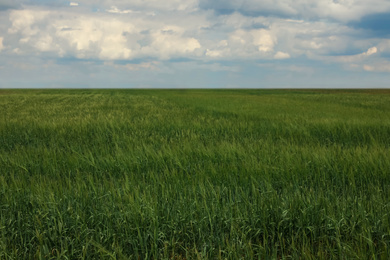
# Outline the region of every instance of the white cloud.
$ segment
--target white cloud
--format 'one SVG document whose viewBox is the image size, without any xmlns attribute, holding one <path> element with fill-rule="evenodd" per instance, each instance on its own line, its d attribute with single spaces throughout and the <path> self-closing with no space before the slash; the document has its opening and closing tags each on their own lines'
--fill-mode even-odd
<svg viewBox="0 0 390 260">
<path fill-rule="evenodd" d="M 3 37 L 0 37 L 0 53 L 4 47 L 3 42 Z"/>
<path fill-rule="evenodd" d="M 370 72 L 375 71 L 380 72 L 384 72 L 389 71 L 390 63 L 385 59 L 380 57 L 380 53 L 378 47 L 370 47 L 367 51 L 360 53 L 352 55 L 338 55 L 334 56 L 330 55 L 322 56 L 313 54 L 308 56 L 310 59 L 319 61 L 327 63 L 339 63 L 345 69 L 349 71 L 360 71 L 362 70 Z"/>
<path fill-rule="evenodd" d="M 75 19 L 71 19 L 68 17 L 62 20 L 58 20 L 53 24 L 55 32 L 56 41 L 61 44 L 61 48 L 60 52 L 68 54 L 74 54 L 79 58 L 99 58 L 104 60 L 123 59 L 130 59 L 133 55 L 133 49 L 138 47 L 135 43 L 129 42 L 126 37 L 126 33 L 132 33 L 136 30 L 133 24 L 114 19 L 98 19 L 98 17 L 90 16 L 82 16 Z"/>
<path fill-rule="evenodd" d="M 254 30 L 250 31 L 251 36 L 252 34 L 253 40 L 253 44 L 257 47 L 260 52 L 268 52 L 273 51 L 273 48 L 276 42 L 276 37 L 273 36 L 270 30 L 260 29 L 258 30 Z"/>
<path fill-rule="evenodd" d="M 364 65 L 363 68 L 365 71 L 375 71 L 375 67 L 368 65 Z"/>
<path fill-rule="evenodd" d="M 274 47 L 277 42 L 277 38 L 270 30 L 262 29 L 252 29 L 250 30 L 238 29 L 226 35 L 226 39 L 220 41 L 216 43 L 211 43 L 205 51 L 205 55 L 210 58 L 221 59 L 237 59 L 248 58 L 252 59 L 265 58 L 270 58 L 273 51 Z"/>
<path fill-rule="evenodd" d="M 49 35 L 44 35 L 38 39 L 35 43 L 34 46 L 38 51 L 45 52 L 51 51 L 53 48 L 53 38 Z"/>
<path fill-rule="evenodd" d="M 229 51 L 228 49 L 220 50 L 214 50 L 206 49 L 205 55 L 212 58 L 223 58 L 223 57 L 228 55 Z"/>
<path fill-rule="evenodd" d="M 365 64 L 362 66 L 364 71 L 373 72 L 390 72 L 390 62 L 387 60 L 379 59 L 367 64 Z"/>
<path fill-rule="evenodd" d="M 151 16 L 155 16 L 157 14 L 153 11 L 147 11 L 149 12 L 141 11 L 137 11 L 129 9 L 120 9 L 115 6 L 110 7 L 112 8 L 105 10 L 109 13 L 116 14 L 134 14 Z"/>
<path fill-rule="evenodd" d="M 120 14 L 124 14 L 137 13 L 141 13 L 140 11 L 126 10 L 121 10 L 116 7 L 117 6 L 112 6 L 111 8 L 106 11 L 110 13 Z"/>
<path fill-rule="evenodd" d="M 211 1 L 207 0 L 167 0 L 163 1 L 159 0 L 134 0 L 130 1 L 124 0 L 79 0 L 67 2 L 71 6 L 78 6 L 79 4 L 84 7 L 97 7 L 101 10 L 109 10 L 114 6 L 123 11 L 128 10 L 147 12 L 151 11 L 158 12 L 192 12 L 209 9 L 220 11 L 226 10 L 237 11 L 245 14 L 270 16 L 275 17 L 284 17 L 315 20 L 326 19 L 336 20 L 344 22 L 353 21 L 357 21 L 366 15 L 378 13 L 390 12 L 390 2 L 385 0 L 319 0 L 315 1 L 309 0 L 264 0 L 260 1 L 256 0 L 215 0 Z M 42 1 L 20 0 L 2 0 L 0 3 L 0 10 L 10 8 L 17 8 L 20 4 L 29 5 L 38 5 Z M 49 1 L 44 1 L 46 5 L 53 4 Z"/>
<path fill-rule="evenodd" d="M 141 48 L 140 52 L 145 56 L 159 57 L 161 59 L 168 59 L 179 56 L 185 56 L 189 53 L 193 53 L 197 49 L 202 48 L 198 40 L 192 37 L 186 37 L 182 34 L 186 31 L 182 28 L 177 26 L 166 26 L 160 29 L 154 31 L 150 35 L 151 39 L 151 43 L 146 46 Z"/>
<path fill-rule="evenodd" d="M 167 60 L 176 58 L 203 59 L 207 61 L 261 59 L 269 60 L 276 59 L 282 60 L 294 57 L 303 57 L 328 62 L 353 63 L 365 59 L 385 50 L 390 51 L 390 45 L 383 42 L 379 45 L 369 39 L 359 40 L 355 29 L 336 22 L 296 19 L 301 10 L 323 7 L 322 17 L 327 16 L 327 10 L 346 12 L 343 8 L 351 5 L 354 1 L 341 0 L 332 3 L 321 0 L 317 3 L 309 5 L 307 0 L 299 0 L 294 6 L 290 0 L 272 3 L 267 0 L 272 8 L 283 13 L 291 13 L 291 17 L 285 18 L 259 16 L 255 17 L 241 14 L 237 12 L 224 15 L 216 15 L 211 11 L 199 9 L 197 0 L 169 0 L 165 3 L 156 0 L 148 1 L 125 1 L 103 0 L 97 1 L 81 0 L 77 2 L 70 2 L 71 7 L 79 3 L 84 8 L 42 8 L 25 5 L 23 10 L 14 10 L 7 13 L 11 26 L 2 25 L 7 46 L 13 46 L 14 54 L 47 55 L 57 57 L 73 57 L 81 59 L 122 60 L 144 59 L 153 60 Z M 241 4 L 226 1 L 238 8 L 256 11 L 263 3 L 248 0 Z M 378 46 L 356 55 L 342 55 L 352 49 L 356 50 L 374 46 Z M 89 12 L 86 6 L 96 3 L 103 11 Z M 356 1 L 356 3 L 365 6 L 362 1 Z"/>
<path fill-rule="evenodd" d="M 372 47 L 368 49 L 367 52 L 363 53 L 363 55 L 369 56 L 374 54 L 378 52 L 378 49 L 376 47 Z"/>
<path fill-rule="evenodd" d="M 317 55 L 327 55 L 330 53 L 343 53 L 351 47 L 356 48 L 356 45 L 361 43 L 352 37 L 350 36 L 357 32 L 355 32 L 350 28 L 337 23 L 332 23 L 321 21 L 314 22 L 310 21 L 299 21 L 287 19 L 273 19 L 269 29 L 278 37 L 278 49 L 281 49 L 293 56 L 307 55 L 309 53 L 313 53 Z"/>
<path fill-rule="evenodd" d="M 238 13 L 227 15 L 215 16 L 212 12 L 200 10 L 194 13 L 175 11 L 175 16 L 170 13 L 136 10 L 143 4 L 139 1 L 126 5 L 124 1 L 104 1 L 105 4 L 114 4 L 102 12 L 88 12 L 82 8 L 73 9 L 65 8 L 56 10 L 52 9 L 43 10 L 35 7 L 22 10 L 14 10 L 8 15 L 11 25 L 8 29 L 9 37 L 13 39 L 12 45 L 20 53 L 34 53 L 38 55 L 43 52 L 59 57 L 68 56 L 84 59 L 119 60 L 126 60 L 147 58 L 165 60 L 176 58 L 203 58 L 207 60 L 236 59 L 285 59 L 302 55 L 309 57 L 326 56 L 330 53 L 342 53 L 351 46 L 363 47 L 352 36 L 352 29 L 337 23 L 318 22 L 290 19 L 245 16 Z M 190 6 L 195 6 L 194 1 L 185 1 Z M 177 5 L 178 1 L 172 0 L 168 4 Z M 149 5 L 160 5 L 155 1 L 151 1 Z M 83 6 L 88 3 L 80 1 Z"/>
<path fill-rule="evenodd" d="M 81 59 L 91 59 L 114 60 L 150 57 L 161 59 L 167 59 L 184 56 L 196 56 L 195 51 L 201 48 L 199 40 L 193 37 L 187 36 L 188 32 L 186 28 L 175 25 L 166 24 L 157 18 L 152 20 L 145 18 L 142 13 L 138 17 L 130 16 L 117 17 L 113 14 L 80 14 L 76 16 L 70 11 L 43 11 L 32 9 L 30 10 L 15 10 L 10 13 L 10 20 L 12 25 L 8 30 L 9 34 L 18 39 L 15 46 L 20 53 L 33 52 L 51 52 L 55 55 L 64 56 L 74 56 Z"/>
<path fill-rule="evenodd" d="M 114 6 L 122 10 L 150 10 L 173 11 L 195 11 L 198 7 L 198 0 L 167 0 L 163 1 L 159 0 L 150 0 L 146 1 L 142 0 L 134 0 L 130 1 L 124 0 L 101 0 L 97 1 L 93 0 L 80 0 L 79 2 L 85 5 L 94 5 L 98 4 L 98 5 L 103 7 L 103 9 L 108 9 Z"/>
<path fill-rule="evenodd" d="M 260 1 L 256 0 L 243 0 L 239 1 L 235 0 L 218 0 L 212 1 L 204 0 L 200 0 L 200 5 L 204 8 L 210 8 L 223 11 L 224 10 L 235 10 L 244 13 L 285 17 L 294 17 L 317 20 L 322 19 L 333 19 L 344 22 L 351 21 L 356 21 L 368 14 L 381 13 L 390 11 L 390 2 L 385 0 L 374 0 L 370 1 L 362 0 L 288 0 L 264 0 Z"/>
<path fill-rule="evenodd" d="M 390 64 L 388 63 L 383 64 L 382 62 L 382 64 L 368 65 L 364 65 L 363 68 L 365 71 L 374 72 L 390 72 Z"/>
<path fill-rule="evenodd" d="M 290 57 L 291 56 L 287 53 L 279 51 L 280 52 L 277 52 L 274 56 L 275 59 L 289 59 Z"/>
<path fill-rule="evenodd" d="M 7 31 L 12 34 L 16 33 L 20 33 L 24 36 L 30 36 L 35 35 L 39 33 L 39 28 L 36 26 L 32 26 L 43 21 L 47 18 L 50 13 L 49 11 L 39 10 L 30 10 L 27 9 L 23 10 L 18 10 L 12 11 L 9 15 L 9 19 L 12 23 L 12 27 Z"/>
<path fill-rule="evenodd" d="M 351 55 L 331 56 L 321 58 L 327 61 L 337 62 L 344 63 L 353 63 L 360 62 L 377 53 L 378 51 L 379 50 L 375 47 L 371 47 L 365 52 L 359 54 Z"/>
</svg>

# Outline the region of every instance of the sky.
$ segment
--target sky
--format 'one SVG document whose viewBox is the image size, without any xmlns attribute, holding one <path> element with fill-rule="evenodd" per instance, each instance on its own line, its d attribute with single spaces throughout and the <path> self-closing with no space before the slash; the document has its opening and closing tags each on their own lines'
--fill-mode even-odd
<svg viewBox="0 0 390 260">
<path fill-rule="evenodd" d="M 386 0 L 203 0 L 73 0 L 0 0 L 0 88 L 390 88 L 390 1 Z"/>
</svg>

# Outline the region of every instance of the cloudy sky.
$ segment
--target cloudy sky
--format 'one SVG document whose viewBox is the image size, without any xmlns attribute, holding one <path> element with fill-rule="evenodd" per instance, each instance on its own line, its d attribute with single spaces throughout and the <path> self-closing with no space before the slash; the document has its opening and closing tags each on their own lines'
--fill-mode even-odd
<svg viewBox="0 0 390 260">
<path fill-rule="evenodd" d="M 127 87 L 134 88 L 278 88 L 320 87 L 343 88 L 357 87 L 376 88 L 390 87 L 390 1 L 386 0 L 204 0 L 78 0 L 73 1 L 59 0 L 0 0 L 0 88 L 48 87 L 119 88 Z"/>
</svg>

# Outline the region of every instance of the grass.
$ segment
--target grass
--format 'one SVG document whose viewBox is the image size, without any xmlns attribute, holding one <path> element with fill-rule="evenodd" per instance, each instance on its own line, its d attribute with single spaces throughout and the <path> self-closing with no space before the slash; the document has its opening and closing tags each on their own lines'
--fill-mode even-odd
<svg viewBox="0 0 390 260">
<path fill-rule="evenodd" d="M 390 90 L 0 90 L 0 259 L 309 259 L 390 259 Z"/>
</svg>

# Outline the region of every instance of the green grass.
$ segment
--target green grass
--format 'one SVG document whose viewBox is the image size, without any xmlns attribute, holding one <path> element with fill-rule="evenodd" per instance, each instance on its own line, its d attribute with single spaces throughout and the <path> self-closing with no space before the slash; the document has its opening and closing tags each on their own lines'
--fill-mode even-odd
<svg viewBox="0 0 390 260">
<path fill-rule="evenodd" d="M 0 90 L 0 259 L 279 259 L 390 259 L 390 90 L 133 90 Z"/>
</svg>

